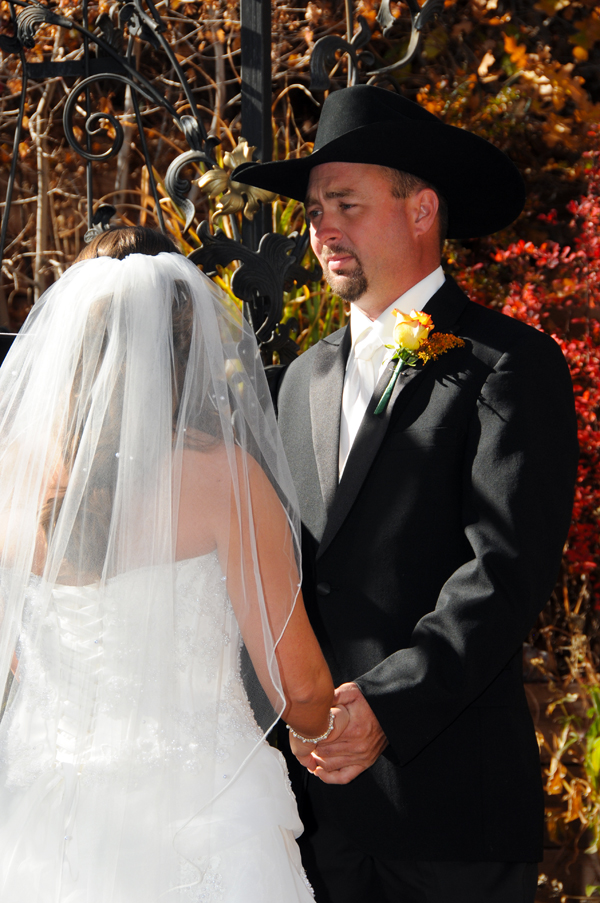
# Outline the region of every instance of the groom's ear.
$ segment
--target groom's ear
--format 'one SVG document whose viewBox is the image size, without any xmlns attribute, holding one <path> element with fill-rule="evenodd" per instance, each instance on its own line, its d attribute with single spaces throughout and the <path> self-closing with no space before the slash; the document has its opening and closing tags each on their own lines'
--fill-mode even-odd
<svg viewBox="0 0 600 903">
<path fill-rule="evenodd" d="M 423 188 L 412 195 L 409 199 L 409 211 L 415 236 L 424 236 L 431 232 L 434 233 L 436 225 L 439 208 L 439 200 L 435 190 L 428 188 Z"/>
</svg>

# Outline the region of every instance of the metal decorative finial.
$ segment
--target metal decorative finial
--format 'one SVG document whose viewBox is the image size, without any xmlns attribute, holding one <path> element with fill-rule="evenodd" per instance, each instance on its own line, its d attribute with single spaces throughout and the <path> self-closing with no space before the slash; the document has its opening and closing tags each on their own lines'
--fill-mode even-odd
<svg viewBox="0 0 600 903">
<path fill-rule="evenodd" d="M 240 138 L 234 151 L 224 153 L 223 158 L 224 168 L 215 167 L 204 174 L 198 181 L 198 185 L 209 198 L 214 199 L 220 194 L 224 195 L 216 206 L 216 213 L 220 215 L 235 214 L 241 212 L 248 220 L 252 220 L 259 208 L 260 203 L 271 203 L 277 196 L 272 192 L 232 180 L 231 173 L 239 165 L 253 160 L 253 154 L 256 148 L 250 147 L 245 138 Z"/>
</svg>

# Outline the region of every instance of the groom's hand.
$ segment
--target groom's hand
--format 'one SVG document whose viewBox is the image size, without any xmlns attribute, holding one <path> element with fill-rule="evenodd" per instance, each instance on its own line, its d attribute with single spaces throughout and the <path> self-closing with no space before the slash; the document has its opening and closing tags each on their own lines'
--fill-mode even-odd
<svg viewBox="0 0 600 903">
<path fill-rule="evenodd" d="M 310 757 L 309 770 L 327 784 L 347 784 L 373 764 L 388 744 L 387 739 L 374 713 L 357 685 L 353 683 L 345 683 L 335 690 L 335 704 L 346 706 L 350 717 L 345 731 L 333 740 L 320 742 Z"/>
</svg>

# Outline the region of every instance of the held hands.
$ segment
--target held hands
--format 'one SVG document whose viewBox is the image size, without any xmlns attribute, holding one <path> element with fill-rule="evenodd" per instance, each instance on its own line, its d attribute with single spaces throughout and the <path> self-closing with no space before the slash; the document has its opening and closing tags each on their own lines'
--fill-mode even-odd
<svg viewBox="0 0 600 903">
<path fill-rule="evenodd" d="M 310 770 L 314 769 L 310 767 L 312 760 L 312 754 L 317 748 L 317 742 L 309 740 L 304 740 L 299 737 L 290 731 L 289 738 L 291 750 L 301 763 Z M 346 728 L 349 722 L 349 715 L 348 711 L 344 705 L 335 705 L 330 711 L 334 717 L 333 728 L 327 739 L 329 741 L 340 736 Z"/>
<path fill-rule="evenodd" d="M 345 683 L 336 689 L 334 698 L 335 704 L 335 727 L 327 739 L 316 744 L 300 743 L 290 735 L 292 751 L 306 768 L 326 783 L 335 784 L 347 784 L 373 764 L 389 743 L 376 717 L 357 685 L 353 683 Z"/>
</svg>

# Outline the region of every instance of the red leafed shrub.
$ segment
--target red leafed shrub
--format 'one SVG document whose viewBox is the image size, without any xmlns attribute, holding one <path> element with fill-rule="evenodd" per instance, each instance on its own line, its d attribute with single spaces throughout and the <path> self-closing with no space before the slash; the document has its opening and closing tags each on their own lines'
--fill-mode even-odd
<svg viewBox="0 0 600 903">
<path fill-rule="evenodd" d="M 565 553 L 563 583 L 572 599 L 573 608 L 583 586 L 596 610 L 600 609 L 600 365 L 600 128 L 589 132 L 590 142 L 595 148 L 585 153 L 585 168 L 588 184 L 586 195 L 568 205 L 573 239 L 571 246 L 548 240 L 537 245 L 530 241 L 516 240 L 504 248 L 488 246 L 491 263 L 480 262 L 465 266 L 472 253 L 458 248 L 450 251 L 449 261 L 457 279 L 474 300 L 487 305 L 498 307 L 506 314 L 552 334 L 563 350 L 572 375 L 578 421 L 581 452 L 572 525 Z M 556 210 L 537 218 L 551 227 L 556 221 Z"/>
</svg>

